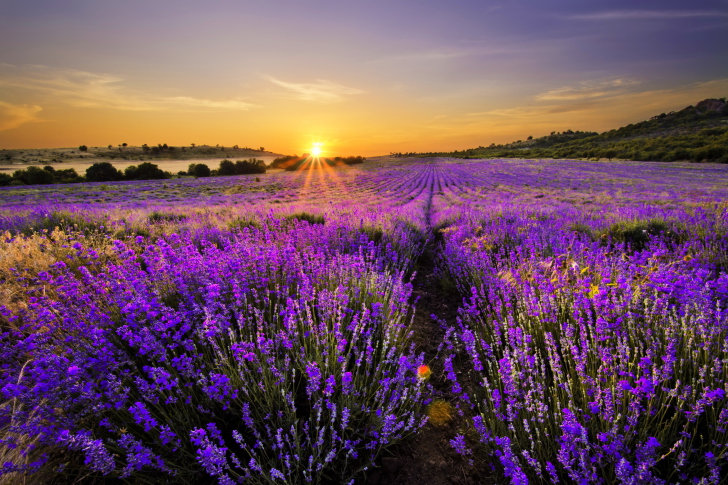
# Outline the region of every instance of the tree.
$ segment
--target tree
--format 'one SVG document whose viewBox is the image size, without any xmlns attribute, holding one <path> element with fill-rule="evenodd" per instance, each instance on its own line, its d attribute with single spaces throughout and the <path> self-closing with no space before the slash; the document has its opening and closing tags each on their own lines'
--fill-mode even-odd
<svg viewBox="0 0 728 485">
<path fill-rule="evenodd" d="M 265 151 L 264 147 L 261 146 L 259 149 L 261 152 Z"/>
<path fill-rule="evenodd" d="M 127 143 L 122 143 L 122 145 L 125 149 L 128 145 Z"/>
<path fill-rule="evenodd" d="M 72 168 L 68 168 L 70 169 L 56 170 L 53 173 L 56 183 L 66 183 L 81 182 L 82 180 L 78 173 Z"/>
<path fill-rule="evenodd" d="M 192 175 L 196 177 L 208 177 L 211 175 L 211 171 L 209 167 L 205 164 L 195 164 L 194 167 Z"/>
<path fill-rule="evenodd" d="M 239 175 L 246 174 L 261 174 L 266 172 L 266 166 L 263 160 L 259 160 L 252 158 L 248 160 L 240 160 L 235 163 L 235 173 Z"/>
<path fill-rule="evenodd" d="M 604 151 L 603 151 L 601 155 L 605 158 L 609 159 L 609 161 L 617 156 L 617 151 L 614 149 L 608 149 Z"/>
<path fill-rule="evenodd" d="M 101 182 L 121 180 L 123 176 L 121 172 L 116 169 L 110 162 L 97 162 L 86 169 L 86 177 L 89 182 Z"/>
<path fill-rule="evenodd" d="M 135 180 L 136 178 L 137 166 L 133 165 L 127 167 L 124 171 L 124 178 L 128 180 Z"/>
<path fill-rule="evenodd" d="M 80 145 L 79 148 L 79 150 L 83 152 L 87 152 L 88 151 L 88 147 L 85 145 Z"/>
<path fill-rule="evenodd" d="M 54 181 L 53 173 L 35 166 L 31 166 L 24 170 L 19 170 L 13 173 L 13 178 L 20 181 L 26 185 L 52 184 Z"/>
<path fill-rule="evenodd" d="M 218 175 L 222 176 L 235 175 L 236 171 L 235 164 L 231 161 L 226 159 L 221 161 L 218 170 Z"/>
<path fill-rule="evenodd" d="M 149 162 L 143 162 L 137 167 L 134 173 L 134 180 L 154 180 L 163 179 L 167 178 L 165 172 L 156 165 Z"/>
</svg>

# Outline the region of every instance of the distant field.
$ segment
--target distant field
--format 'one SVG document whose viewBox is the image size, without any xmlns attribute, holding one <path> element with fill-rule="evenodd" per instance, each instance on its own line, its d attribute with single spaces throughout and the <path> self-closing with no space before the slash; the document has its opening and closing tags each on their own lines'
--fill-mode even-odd
<svg viewBox="0 0 728 485">
<path fill-rule="evenodd" d="M 26 477 L 28 483 L 96 483 L 104 477 L 149 483 L 397 483 L 404 484 L 445 483 L 457 473 L 459 483 L 725 483 L 728 457 L 728 164 L 381 158 L 350 167 L 238 176 L 0 188 L 0 394 L 0 483 Z"/>
</svg>

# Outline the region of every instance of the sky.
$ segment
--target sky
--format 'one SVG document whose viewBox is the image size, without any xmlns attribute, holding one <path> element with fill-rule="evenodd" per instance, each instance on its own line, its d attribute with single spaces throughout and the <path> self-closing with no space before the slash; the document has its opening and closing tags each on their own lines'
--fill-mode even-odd
<svg viewBox="0 0 728 485">
<path fill-rule="evenodd" d="M 568 129 L 601 132 L 692 105 L 706 98 L 728 96 L 728 0 L 690 1 L 490 0 L 205 0 L 0 0 L 0 149 L 166 143 L 170 145 L 211 144 L 248 146 L 288 154 L 307 152 L 313 143 L 323 143 L 324 154 L 373 156 L 395 152 L 457 150 L 539 136 Z"/>
</svg>

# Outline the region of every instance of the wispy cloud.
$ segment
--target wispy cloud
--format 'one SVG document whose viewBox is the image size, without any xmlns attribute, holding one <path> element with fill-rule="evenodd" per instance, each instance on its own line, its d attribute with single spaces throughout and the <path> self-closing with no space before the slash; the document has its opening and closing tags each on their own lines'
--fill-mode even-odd
<svg viewBox="0 0 728 485">
<path fill-rule="evenodd" d="M 624 93 L 627 88 L 640 84 L 638 80 L 618 78 L 618 79 L 584 81 L 571 86 L 567 86 L 548 91 L 537 95 L 536 99 L 540 101 L 571 101 L 598 98 L 618 95 Z"/>
<path fill-rule="evenodd" d="M 596 106 L 593 102 L 578 103 L 565 105 L 553 105 L 531 106 L 516 107 L 491 110 L 483 113 L 473 113 L 468 116 L 492 115 L 520 119 L 527 119 L 536 116 L 550 115 L 575 112 L 587 110 Z"/>
<path fill-rule="evenodd" d="M 728 90 L 728 79 L 718 79 L 713 81 L 689 84 L 669 89 L 651 90 L 626 92 L 612 97 L 581 99 L 574 101 L 559 103 L 558 99 L 548 104 L 525 105 L 467 114 L 463 119 L 471 123 L 483 122 L 492 123 L 536 124 L 540 123 L 552 129 L 559 128 L 554 123 L 564 122 L 572 126 L 577 122 L 582 120 L 592 125 L 585 124 L 579 129 L 593 129 L 594 126 L 611 123 L 603 128 L 612 128 L 624 123 L 626 114 L 637 118 L 650 116 L 671 109 L 680 109 L 707 97 L 713 97 Z"/>
<path fill-rule="evenodd" d="M 273 83 L 288 90 L 297 99 L 316 102 L 329 103 L 341 101 L 348 95 L 364 94 L 362 90 L 348 87 L 326 80 L 319 79 L 314 83 L 293 83 L 287 82 L 268 76 L 263 76 Z"/>
<path fill-rule="evenodd" d="M 212 100 L 181 96 L 173 97 L 160 98 L 171 106 L 176 105 L 187 109 L 204 108 L 224 110 L 247 110 L 256 105 L 238 99 L 218 100 Z"/>
<path fill-rule="evenodd" d="M 39 121 L 36 115 L 42 110 L 41 106 L 24 104 L 20 105 L 7 103 L 0 101 L 0 131 L 10 130 L 29 122 Z"/>
<path fill-rule="evenodd" d="M 718 17 L 728 17 L 728 12 L 704 10 L 613 10 L 584 14 L 567 15 L 567 18 L 577 20 L 609 20 L 652 19 L 656 20 L 665 19 L 679 19 L 701 17 L 715 18 Z"/>
<path fill-rule="evenodd" d="M 38 65 L 16 66 L 0 63 L 0 87 L 40 97 L 45 103 L 64 104 L 76 107 L 107 108 L 122 110 L 142 111 L 163 109 L 185 111 L 208 110 L 248 110 L 256 105 L 240 99 L 214 100 L 184 96 L 163 96 L 139 92 L 128 87 L 122 77 L 72 69 L 56 68 Z"/>
</svg>

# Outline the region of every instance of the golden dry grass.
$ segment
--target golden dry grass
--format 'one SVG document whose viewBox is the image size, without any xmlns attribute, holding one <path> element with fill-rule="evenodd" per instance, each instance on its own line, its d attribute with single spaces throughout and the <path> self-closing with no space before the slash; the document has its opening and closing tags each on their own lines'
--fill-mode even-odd
<svg viewBox="0 0 728 485">
<path fill-rule="evenodd" d="M 443 426 L 448 424 L 454 419 L 455 409 L 451 404 L 443 400 L 434 400 L 427 408 L 426 413 L 428 417 L 428 422 L 436 426 Z"/>
</svg>

